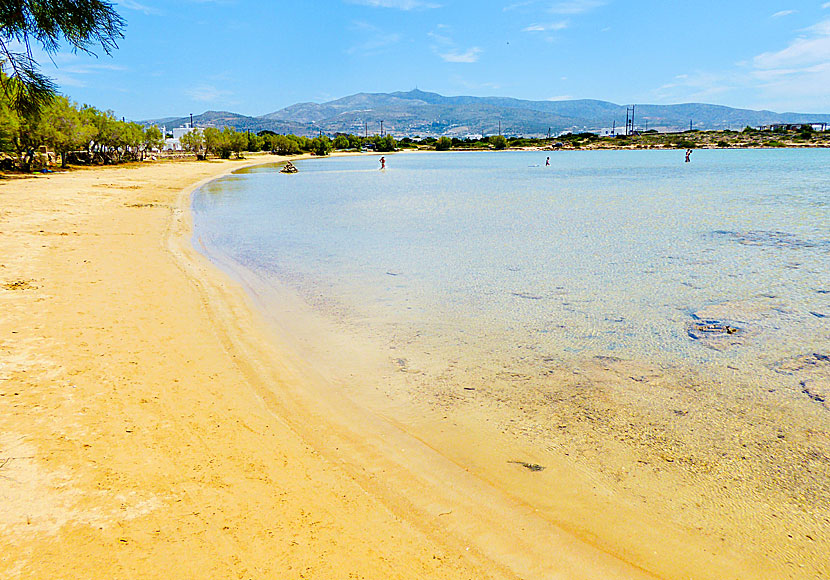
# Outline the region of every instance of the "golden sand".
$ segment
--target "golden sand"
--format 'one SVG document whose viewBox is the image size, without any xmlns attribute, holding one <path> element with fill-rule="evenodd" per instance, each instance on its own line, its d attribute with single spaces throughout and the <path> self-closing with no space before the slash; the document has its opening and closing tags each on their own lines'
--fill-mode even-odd
<svg viewBox="0 0 830 580">
<path fill-rule="evenodd" d="M 0 184 L 0 578 L 604 578 L 653 578 L 652 574 L 598 549 L 539 517 L 534 510 L 470 473 L 388 421 L 340 397 L 272 340 L 242 290 L 191 248 L 188 194 L 197 184 L 253 162 L 249 161 L 164 163 L 75 171 Z M 258 156 L 257 164 L 278 159 Z"/>
</svg>

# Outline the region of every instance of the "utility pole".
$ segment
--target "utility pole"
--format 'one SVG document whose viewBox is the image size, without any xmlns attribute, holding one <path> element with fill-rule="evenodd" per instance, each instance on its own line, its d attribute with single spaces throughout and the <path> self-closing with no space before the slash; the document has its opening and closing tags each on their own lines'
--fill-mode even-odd
<svg viewBox="0 0 830 580">
<path fill-rule="evenodd" d="M 383 130 L 383 120 L 381 120 L 380 123 L 380 135 L 382 138 L 384 133 Z"/>
<path fill-rule="evenodd" d="M 693 124 L 691 119 L 690 118 L 689 131 L 692 131 L 693 129 Z"/>
<path fill-rule="evenodd" d="M 499 119 L 498 124 L 498 135 L 501 136 L 501 122 Z"/>
<path fill-rule="evenodd" d="M 190 113 L 190 128 L 192 129 L 194 128 L 193 121 L 193 115 L 194 114 Z"/>
<path fill-rule="evenodd" d="M 611 135 L 612 137 L 615 136 L 615 131 L 616 123 L 615 118 L 612 122 L 612 128 Z"/>
<path fill-rule="evenodd" d="M 631 135 L 634 131 L 634 119 L 635 105 L 633 105 L 629 108 L 628 106 L 626 109 L 626 135 Z"/>
<path fill-rule="evenodd" d="M 549 141 L 551 138 L 551 129 L 549 126 L 548 133 L 548 137 L 547 137 Z"/>
</svg>

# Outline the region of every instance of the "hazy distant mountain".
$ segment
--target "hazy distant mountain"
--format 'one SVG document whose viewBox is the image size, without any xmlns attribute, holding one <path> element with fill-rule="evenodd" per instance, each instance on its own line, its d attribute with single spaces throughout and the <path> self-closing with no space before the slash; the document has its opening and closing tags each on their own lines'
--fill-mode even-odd
<svg viewBox="0 0 830 580">
<path fill-rule="evenodd" d="M 604 131 L 615 125 L 620 130 L 624 130 L 628 106 L 596 100 L 532 101 L 502 97 L 444 96 L 414 89 L 408 92 L 382 93 L 360 93 L 325 103 L 301 103 L 258 117 L 251 117 L 228 112 L 209 111 L 193 118 L 197 126 L 232 126 L 239 130 L 261 131 L 266 129 L 279 133 L 291 133 L 309 135 L 343 133 L 379 133 L 381 121 L 384 131 L 400 137 L 437 135 L 496 134 L 537 136 L 566 131 Z M 783 123 L 830 122 L 830 114 L 780 113 L 742 109 L 698 103 L 671 105 L 634 105 L 634 122 L 637 130 L 681 131 L 692 127 L 696 129 L 740 129 L 744 127 Z M 170 128 L 189 122 L 189 117 L 148 120 L 143 124 L 163 124 Z"/>
</svg>

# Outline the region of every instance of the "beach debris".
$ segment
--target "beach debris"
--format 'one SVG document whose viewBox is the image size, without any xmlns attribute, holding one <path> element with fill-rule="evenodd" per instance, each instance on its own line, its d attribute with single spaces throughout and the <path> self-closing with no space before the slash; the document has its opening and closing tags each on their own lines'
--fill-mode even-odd
<svg viewBox="0 0 830 580">
<path fill-rule="evenodd" d="M 825 247 L 830 249 L 830 240 L 804 240 L 791 233 L 779 231 L 751 231 L 741 232 L 721 230 L 715 230 L 713 235 L 730 239 L 743 245 L 765 247 L 785 248 L 790 249 L 819 248 Z"/>
<path fill-rule="evenodd" d="M 775 363 L 772 368 L 777 372 L 784 374 L 791 375 L 798 372 L 804 371 L 817 370 L 821 368 L 825 368 L 830 372 L 830 355 L 819 353 L 811 353 L 794 357 Z"/>
<path fill-rule="evenodd" d="M 39 288 L 33 284 L 34 280 L 19 280 L 12 282 L 3 284 L 3 288 L 7 290 L 31 290 Z"/>
<path fill-rule="evenodd" d="M 702 320 L 691 323 L 687 331 L 690 337 L 697 340 L 716 337 L 732 335 L 737 333 L 741 330 L 734 326 L 715 320 Z"/>
<path fill-rule="evenodd" d="M 537 472 L 542 471 L 547 467 L 537 464 L 518 460 L 511 460 L 507 463 L 517 464 L 522 466 L 531 471 Z"/>
<path fill-rule="evenodd" d="M 543 296 L 532 294 L 525 292 L 512 292 L 512 295 L 521 298 L 531 300 L 542 300 Z"/>
<path fill-rule="evenodd" d="M 802 393 L 806 395 L 811 400 L 822 405 L 827 409 L 830 410 L 830 386 L 826 385 L 825 388 L 811 380 L 800 381 L 800 385 L 802 388 Z"/>
<path fill-rule="evenodd" d="M 722 351 L 728 347 L 733 345 L 740 344 L 743 332 L 741 328 L 733 323 L 728 323 L 722 320 L 706 318 L 701 318 L 696 314 L 692 314 L 693 321 L 687 325 L 687 335 L 692 339 L 700 342 L 704 345 L 715 350 Z"/>
<path fill-rule="evenodd" d="M 810 400 L 821 405 L 826 409 L 830 411 L 830 355 L 821 353 L 812 353 L 789 358 L 771 365 L 772 370 L 778 373 L 794 377 L 802 394 L 806 395 Z"/>
</svg>

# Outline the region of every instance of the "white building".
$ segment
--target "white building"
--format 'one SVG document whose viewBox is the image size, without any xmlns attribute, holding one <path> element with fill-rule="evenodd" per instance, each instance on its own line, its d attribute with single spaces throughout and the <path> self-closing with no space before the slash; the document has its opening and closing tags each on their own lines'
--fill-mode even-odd
<svg viewBox="0 0 830 580">
<path fill-rule="evenodd" d="M 181 137 L 192 131 L 201 131 L 201 129 L 191 127 L 189 123 L 184 126 L 172 129 L 172 138 L 165 138 L 165 143 L 164 147 L 166 150 L 179 151 L 183 150 L 181 143 Z M 161 129 L 166 136 L 166 128 Z"/>
</svg>

